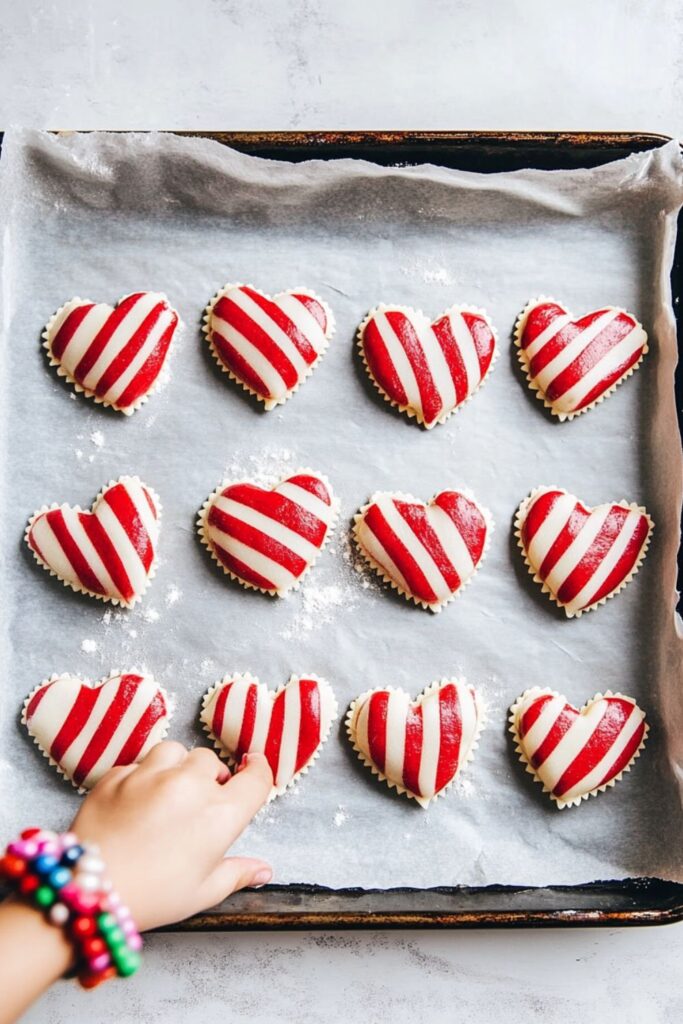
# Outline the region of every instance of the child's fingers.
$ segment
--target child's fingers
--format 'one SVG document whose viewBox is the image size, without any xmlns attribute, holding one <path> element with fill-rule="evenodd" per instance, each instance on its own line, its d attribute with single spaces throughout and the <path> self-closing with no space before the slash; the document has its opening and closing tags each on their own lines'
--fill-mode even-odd
<svg viewBox="0 0 683 1024">
<path fill-rule="evenodd" d="M 183 763 L 188 756 L 188 750 L 178 741 L 167 740 L 157 743 L 139 764 L 140 770 L 150 770 L 156 772 L 176 767 Z"/>
<path fill-rule="evenodd" d="M 198 747 L 189 752 L 183 764 L 183 771 L 193 771 L 221 784 L 227 782 L 231 775 L 229 768 L 213 751 L 205 747 Z"/>
<path fill-rule="evenodd" d="M 267 800 L 273 785 L 273 775 L 269 764 L 264 754 L 253 753 L 246 755 L 244 766 L 223 786 L 217 791 L 219 802 L 225 812 L 226 836 L 226 846 L 237 838 Z"/>
<path fill-rule="evenodd" d="M 257 859 L 244 857 L 227 857 L 222 860 L 209 877 L 202 888 L 202 895 L 206 894 L 207 906 L 215 905 L 235 892 L 248 886 L 259 886 L 268 883 L 272 877 L 272 870 L 266 862 Z"/>
</svg>

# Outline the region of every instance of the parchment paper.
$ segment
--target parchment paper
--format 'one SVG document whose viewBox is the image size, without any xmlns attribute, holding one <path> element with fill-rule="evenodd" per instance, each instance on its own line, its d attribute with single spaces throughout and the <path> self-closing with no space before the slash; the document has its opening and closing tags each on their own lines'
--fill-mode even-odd
<svg viewBox="0 0 683 1024">
<path fill-rule="evenodd" d="M 3 263 L 0 471 L 2 475 L 1 833 L 32 823 L 66 824 L 79 799 L 48 765 L 18 723 L 24 695 L 54 670 L 99 678 L 110 669 L 146 665 L 177 698 L 171 734 L 189 744 L 206 742 L 197 724 L 201 695 L 224 672 L 249 669 L 275 687 L 293 671 L 321 673 L 333 683 L 343 714 L 314 768 L 292 792 L 267 807 L 238 846 L 273 861 L 276 880 L 364 886 L 575 882 L 644 874 L 683 879 L 680 781 L 683 756 L 680 643 L 673 615 L 682 471 L 672 389 L 676 349 L 668 279 L 683 178 L 677 143 L 594 170 L 476 175 L 429 167 L 383 168 L 359 161 L 283 164 L 245 157 L 212 142 L 157 135 L 52 136 L 23 130 L 5 136 L 0 186 Z M 195 538 L 196 510 L 222 477 L 246 472 L 261 479 L 303 465 L 328 473 L 342 501 L 342 524 L 301 591 L 282 601 L 245 591 L 218 572 Z M 456 301 L 487 308 L 500 332 L 501 357 L 480 394 L 446 424 L 427 433 L 391 410 L 371 388 L 354 350 L 356 325 L 377 301 L 407 303 L 435 315 Z M 471 587 L 438 617 L 410 605 L 355 568 L 347 537 L 351 516 L 375 489 L 398 489 L 424 496 L 458 484 L 468 486 L 492 511 L 497 525 L 489 555 Z M 393 683 L 417 692 L 437 677 L 462 672 L 485 695 L 489 721 L 476 758 L 454 790 L 427 812 L 378 783 L 354 757 L 341 727 L 348 701 L 370 686 Z M 656 521 L 654 541 L 639 576 L 616 600 L 577 621 L 568 621 L 531 580 L 512 539 L 512 516 L 521 498 L 540 483 L 564 485 L 590 503 L 626 498 L 645 504 Z M 137 473 L 159 492 L 164 507 L 159 570 L 142 604 L 124 613 L 65 589 L 32 561 L 21 541 L 26 520 L 43 503 L 67 501 L 88 506 L 103 484 L 123 473 Z M 184 320 L 165 386 L 130 419 L 95 406 L 57 377 L 40 347 L 40 330 L 56 308 L 73 295 L 111 302 L 140 287 L 166 291 Z M 507 730 L 507 707 L 521 691 L 534 684 L 555 686 L 578 704 L 607 687 L 634 695 L 646 710 L 653 730 L 643 757 L 615 790 L 560 813 L 516 760 Z M 220 286 L 237 279 L 271 292 L 306 284 L 332 303 L 338 333 L 314 374 L 287 405 L 266 415 L 213 364 L 199 330 L 203 307 Z M 565 302 L 577 315 L 607 302 L 633 309 L 650 332 L 651 350 L 639 372 L 603 405 L 569 424 L 552 421 L 524 383 L 509 340 L 515 317 L 530 297 L 543 293 Z"/>
</svg>

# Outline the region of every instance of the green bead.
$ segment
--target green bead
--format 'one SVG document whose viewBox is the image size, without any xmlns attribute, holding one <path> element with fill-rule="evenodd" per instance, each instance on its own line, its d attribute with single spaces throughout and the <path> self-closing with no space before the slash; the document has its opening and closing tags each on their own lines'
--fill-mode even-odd
<svg viewBox="0 0 683 1024">
<path fill-rule="evenodd" d="M 139 968 L 141 961 L 140 955 L 137 951 L 126 949 L 112 951 L 112 957 L 117 968 L 119 975 L 126 977 L 133 975 Z"/>
<path fill-rule="evenodd" d="M 98 915 L 97 919 L 97 923 L 100 930 L 104 935 L 108 935 L 113 930 L 119 930 L 118 924 L 112 913 L 105 912 Z"/>
<path fill-rule="evenodd" d="M 127 938 L 119 926 L 112 928 L 106 933 L 106 939 L 108 947 L 113 951 L 116 949 L 127 947 Z"/>
<path fill-rule="evenodd" d="M 46 908 L 50 907 L 56 901 L 56 895 L 53 889 L 46 885 L 42 885 L 35 890 L 34 897 L 35 902 L 41 907 Z"/>
</svg>

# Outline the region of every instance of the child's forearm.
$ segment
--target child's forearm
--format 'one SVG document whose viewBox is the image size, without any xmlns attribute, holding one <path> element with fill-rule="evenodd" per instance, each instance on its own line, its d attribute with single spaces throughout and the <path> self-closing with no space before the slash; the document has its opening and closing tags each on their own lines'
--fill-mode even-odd
<svg viewBox="0 0 683 1024">
<path fill-rule="evenodd" d="M 73 948 L 61 929 L 50 924 L 34 909 L 11 898 L 0 905 L 0 1013 L 0 1024 L 9 1024 L 20 1016 L 38 996 L 67 971 L 72 964 Z"/>
</svg>

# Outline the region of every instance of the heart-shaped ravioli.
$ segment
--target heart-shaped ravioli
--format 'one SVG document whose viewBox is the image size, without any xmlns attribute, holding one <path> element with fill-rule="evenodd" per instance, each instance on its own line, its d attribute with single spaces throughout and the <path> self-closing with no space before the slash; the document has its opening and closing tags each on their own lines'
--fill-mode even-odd
<svg viewBox="0 0 683 1024">
<path fill-rule="evenodd" d="M 21 722 L 49 761 L 82 792 L 93 787 L 111 767 L 131 764 L 141 760 L 154 745 L 162 740 L 167 732 L 172 711 L 168 696 L 149 674 L 137 671 L 123 672 L 117 670 L 93 685 L 71 674 L 54 675 L 40 684 L 25 701 Z"/>
<path fill-rule="evenodd" d="M 310 569 L 327 539 L 336 519 L 338 506 L 330 484 L 324 476 L 311 470 L 300 469 L 268 489 L 251 481 L 225 482 L 207 499 L 199 515 L 198 526 L 200 537 L 214 559 L 226 573 L 246 587 L 281 596 L 299 585 L 305 573 Z"/>
<path fill-rule="evenodd" d="M 61 505 L 45 506 L 34 514 L 28 522 L 25 538 L 38 563 L 74 590 L 86 593 L 99 599 L 130 608 L 142 597 L 156 568 L 161 507 L 159 499 L 152 489 L 138 478 L 124 476 L 106 485 L 95 501 L 90 511 L 84 511 L 78 506 Z"/>
<path fill-rule="evenodd" d="M 308 289 L 297 288 L 282 292 L 272 297 L 249 285 L 227 284 L 213 299 L 206 310 L 203 328 L 212 352 L 220 367 L 270 410 L 285 402 L 311 373 L 327 347 L 335 328 L 333 313 L 325 302 Z"/>
<path fill-rule="evenodd" d="M 630 768 L 644 746 L 648 731 L 644 713 L 632 698 L 608 691 L 604 694 L 598 694 L 579 709 L 568 703 L 565 697 L 550 689 L 535 687 L 526 691 L 511 708 L 510 726 L 521 761 L 559 808 L 581 805 L 582 800 L 613 787 Z"/>
<path fill-rule="evenodd" d="M 43 334 L 44 344 L 52 365 L 79 390 L 99 403 L 130 415 L 145 402 L 156 386 L 170 346 L 179 324 L 178 315 L 164 294 L 152 292 L 136 292 L 121 299 L 115 308 L 106 304 L 75 298 L 61 307 L 48 323 Z"/>
<path fill-rule="evenodd" d="M 531 301 L 519 316 L 514 335 L 520 362 L 530 386 L 551 412 L 563 422 L 589 410 L 616 389 L 618 385 L 637 369 L 648 349 L 646 332 L 633 315 L 618 307 L 606 306 L 574 320 L 563 305 L 549 298 L 539 298 Z"/>
<path fill-rule="evenodd" d="M 389 687 L 367 691 L 352 703 L 346 721 L 347 731 L 352 744 L 361 759 L 379 778 L 425 807 L 434 799 L 444 794 L 468 761 L 472 759 L 484 721 L 483 708 L 476 690 L 463 679 L 444 679 L 432 683 L 414 702 L 406 691 Z"/>
<path fill-rule="evenodd" d="M 429 429 L 444 421 L 475 393 L 489 373 L 497 354 L 495 329 L 484 311 L 475 307 L 453 306 L 433 322 L 421 311 L 408 307 L 381 304 L 370 312 L 359 328 L 358 341 L 362 357 L 372 381 L 388 402 Z"/>
<path fill-rule="evenodd" d="M 469 582 L 481 563 L 488 545 L 493 526 L 492 515 L 468 494 L 457 491 L 442 491 L 428 503 L 399 492 L 377 492 L 355 517 L 354 536 L 362 555 L 381 577 L 404 596 L 425 608 L 438 612 Z"/>
<path fill-rule="evenodd" d="M 542 487 L 535 490 L 519 507 L 515 521 L 515 533 L 529 571 L 553 601 L 563 608 L 568 618 L 578 617 L 604 603 L 624 588 L 637 572 L 646 554 L 654 523 L 644 508 L 624 501 L 604 504 L 592 508 L 583 504 L 576 496 L 558 487 Z"/>
<path fill-rule="evenodd" d="M 337 704 L 332 688 L 326 680 L 314 675 L 300 676 L 292 675 L 288 682 L 274 692 L 248 672 L 227 675 L 205 694 L 200 720 L 220 754 L 232 765 L 239 764 L 244 754 L 256 752 L 265 754 L 273 773 L 274 784 L 268 800 L 280 795 L 305 773 L 316 758 L 337 716 Z"/>
</svg>

